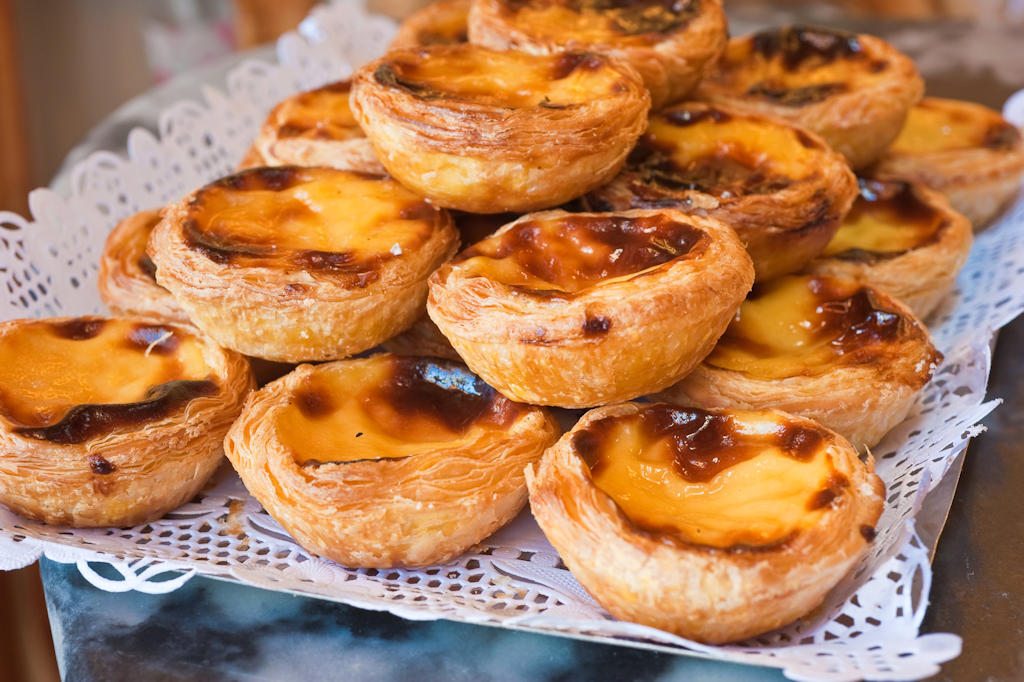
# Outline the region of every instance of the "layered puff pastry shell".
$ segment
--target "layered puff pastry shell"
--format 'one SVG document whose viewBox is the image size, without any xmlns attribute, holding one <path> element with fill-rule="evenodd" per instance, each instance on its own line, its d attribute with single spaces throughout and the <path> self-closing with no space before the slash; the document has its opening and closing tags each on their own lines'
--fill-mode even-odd
<svg viewBox="0 0 1024 682">
<path fill-rule="evenodd" d="M 727 36 L 726 20 L 720 0 L 643 0 L 604 2 L 589 0 L 473 0 L 469 18 L 469 35 L 472 42 L 499 50 L 512 49 L 538 54 L 550 54 L 568 50 L 601 52 L 630 65 L 639 73 L 651 95 L 652 106 L 656 109 L 684 98 L 696 85 L 708 64 L 723 51 Z"/>
<path fill-rule="evenodd" d="M 172 292 L 193 323 L 224 346 L 255 357 L 284 362 L 336 359 L 368 349 L 411 325 L 421 313 L 426 294 L 426 277 L 457 250 L 458 237 L 447 212 L 430 204 L 389 178 L 327 168 L 279 167 L 246 170 L 207 185 L 170 207 L 150 238 L 149 253 L 156 264 L 158 282 Z"/>
<path fill-rule="evenodd" d="M 1021 131 L 995 111 L 978 104 L 950 99 L 924 98 L 912 109 L 900 134 L 873 169 L 873 173 L 881 177 L 895 177 L 922 183 L 944 194 L 954 209 L 966 216 L 976 228 L 983 227 L 1007 206 L 1019 192 L 1024 170 L 1024 141 Z"/>
<path fill-rule="evenodd" d="M 303 166 L 322 166 L 378 174 L 385 173 L 355 118 L 349 104 L 350 80 L 342 80 L 286 98 L 273 108 L 253 144 L 254 155 L 246 167 L 259 165 L 274 166 L 292 165 Z"/>
<path fill-rule="evenodd" d="M 419 47 L 442 44 L 458 44 L 468 42 L 468 16 L 472 0 L 437 0 L 408 16 L 401 25 L 396 36 L 390 45 L 391 50 L 403 48 Z"/>
<path fill-rule="evenodd" d="M 780 627 L 814 609 L 867 550 L 883 506 L 884 485 L 844 438 L 808 420 L 781 412 L 710 411 L 659 404 L 624 403 L 591 410 L 545 454 L 539 466 L 526 471 L 533 515 L 576 579 L 614 616 L 707 643 L 718 644 L 743 639 Z"/>
<path fill-rule="evenodd" d="M 883 289 L 909 307 L 918 318 L 925 319 L 950 291 L 960 270 L 966 262 L 973 242 L 971 225 L 967 218 L 951 209 L 943 196 L 919 184 L 896 180 L 882 180 L 861 178 L 858 197 L 839 230 L 822 254 L 808 265 L 805 272 L 849 279 Z"/>
<path fill-rule="evenodd" d="M 817 28 L 785 27 L 730 40 L 726 50 L 698 87 L 697 97 L 722 106 L 746 109 L 793 122 L 818 134 L 856 169 L 874 162 L 898 135 L 910 109 L 923 95 L 923 83 L 912 61 L 883 40 L 872 36 Z"/>
<path fill-rule="evenodd" d="M 908 307 L 880 290 L 848 280 L 817 276 L 788 276 L 756 286 L 711 354 L 682 381 L 659 394 L 659 398 L 678 405 L 707 408 L 752 409 L 775 408 L 812 419 L 846 437 L 856 448 L 871 447 L 906 417 L 916 397 L 942 358 L 931 342 L 927 332 Z"/>
<path fill-rule="evenodd" d="M 537 56 L 520 52 L 498 52 L 471 44 L 396 50 L 362 68 L 354 77 L 352 107 L 382 164 L 400 182 L 439 205 L 476 213 L 521 212 L 556 206 L 606 182 L 616 174 L 645 126 L 649 97 L 634 70 L 598 54 L 570 53 Z"/>
<path fill-rule="evenodd" d="M 242 356 L 222 349 L 187 328 L 131 317 L 84 317 L 0 322 L 0 501 L 18 514 L 48 523 L 81 527 L 133 525 L 158 518 L 192 498 L 222 461 L 222 440 L 253 384 L 248 364 Z"/>
<path fill-rule="evenodd" d="M 497 393 L 459 363 L 386 354 L 314 366 L 302 365 L 294 372 L 254 393 L 225 440 L 226 453 L 248 489 L 297 541 L 308 550 L 351 567 L 423 566 L 450 561 L 512 519 L 526 502 L 524 472 L 559 435 L 557 425 L 545 409 L 514 403 Z"/>
<path fill-rule="evenodd" d="M 574 408 L 592 406 L 639 396 L 666 387 L 686 374 L 710 351 L 751 286 L 754 272 L 749 258 L 732 229 L 711 218 L 685 215 L 675 210 L 652 211 L 637 210 L 618 213 L 571 213 L 552 211 L 525 215 L 457 256 L 431 276 L 427 312 L 469 367 L 509 398 L 529 403 Z"/>
<path fill-rule="evenodd" d="M 628 159 L 626 166 L 614 180 L 583 197 L 583 204 L 593 210 L 619 210 L 670 206 L 686 212 L 701 212 L 733 226 L 752 258 L 758 281 L 797 271 L 827 246 L 856 195 L 856 179 L 843 157 L 829 148 L 819 137 L 785 121 L 691 101 L 651 115 L 647 129 Z"/>
<path fill-rule="evenodd" d="M 107 237 L 99 265 L 98 286 L 101 299 L 113 313 L 125 315 L 141 315 L 163 319 L 173 323 L 188 324 L 190 319 L 177 303 L 171 293 L 157 283 L 155 274 L 156 268 L 146 251 L 150 233 L 162 217 L 159 209 L 143 211 L 121 221 Z"/>
</svg>

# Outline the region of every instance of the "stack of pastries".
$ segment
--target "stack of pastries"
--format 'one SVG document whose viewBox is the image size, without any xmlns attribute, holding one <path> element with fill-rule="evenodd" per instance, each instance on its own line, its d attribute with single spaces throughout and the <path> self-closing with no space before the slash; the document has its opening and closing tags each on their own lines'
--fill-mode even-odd
<svg viewBox="0 0 1024 682">
<path fill-rule="evenodd" d="M 197 493 L 225 453 L 251 493 L 308 550 L 351 567 L 424 566 L 452 560 L 510 520 L 526 503 L 572 573 L 613 615 L 711 644 L 739 640 L 783 625 L 815 608 L 871 545 L 885 496 L 868 450 L 905 417 L 941 359 L 923 322 L 950 289 L 978 229 L 1010 201 L 1024 171 L 1022 134 L 993 111 L 969 103 L 921 98 L 924 87 L 911 60 L 877 37 L 793 26 L 730 40 L 719 0 L 582 2 L 578 0 L 441 0 L 409 18 L 389 52 L 345 80 L 294 96 L 276 105 L 236 172 L 120 223 L 110 234 L 100 266 L 100 293 L 115 316 L 8 321 L 0 326 L 0 365 L 0 501 L 29 518 L 77 526 L 132 524 L 154 519 Z M 589 409 L 564 434 L 551 408 Z"/>
</svg>

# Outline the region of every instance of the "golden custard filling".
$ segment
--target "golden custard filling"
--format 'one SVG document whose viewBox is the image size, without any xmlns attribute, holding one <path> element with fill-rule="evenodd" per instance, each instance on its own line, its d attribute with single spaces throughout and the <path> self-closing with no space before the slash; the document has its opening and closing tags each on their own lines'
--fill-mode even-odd
<svg viewBox="0 0 1024 682">
<path fill-rule="evenodd" d="M 872 289 L 850 281 L 825 277 L 787 276 L 756 285 L 713 351 L 705 360 L 705 364 L 722 369 L 741 372 L 753 377 L 770 380 L 826 372 L 837 364 L 868 363 L 878 356 L 876 351 L 904 337 L 912 323 L 896 311 L 886 309 L 877 299 Z"/>
<path fill-rule="evenodd" d="M 652 191 L 673 192 L 692 190 L 725 198 L 775 192 L 818 172 L 816 165 L 821 156 L 821 147 L 800 130 L 707 107 L 683 105 L 651 116 L 648 128 L 629 157 L 628 166 Z M 643 188 L 635 188 L 640 195 L 646 194 Z"/>
<path fill-rule="evenodd" d="M 228 265 L 275 265 L 353 275 L 361 286 L 376 278 L 379 265 L 425 243 L 445 217 L 443 212 L 389 178 L 326 168 L 253 168 L 216 181 L 200 190 L 192 200 L 183 226 L 186 243 L 216 262 Z"/>
<path fill-rule="evenodd" d="M 730 41 L 711 81 L 715 87 L 724 87 L 734 93 L 771 101 L 781 105 L 797 107 L 821 101 L 831 96 L 848 92 L 884 78 L 889 67 L 887 61 L 869 59 L 857 35 L 835 30 L 798 27 L 765 30 L 748 38 Z"/>
<path fill-rule="evenodd" d="M 310 91 L 304 92 L 283 101 L 273 112 L 271 121 L 276 130 L 279 138 L 300 138 L 337 141 L 365 137 L 349 106 L 350 82 L 346 80 L 333 83 Z"/>
<path fill-rule="evenodd" d="M 501 436 L 524 411 L 524 407 L 505 398 L 460 364 L 442 360 L 386 355 L 318 366 L 293 392 L 288 403 L 275 417 L 278 437 L 300 465 L 307 465 L 404 458 L 419 454 L 485 443 L 488 438 Z"/>
<path fill-rule="evenodd" d="M 596 420 L 574 434 L 571 444 L 589 468 L 593 484 L 612 499 L 637 530 L 666 541 L 733 550 L 767 548 L 780 545 L 817 522 L 825 508 L 842 495 L 849 482 L 834 469 L 825 429 L 781 420 L 779 415 L 766 412 L 710 412 L 694 408 L 677 408 L 664 404 L 645 405 L 638 413 Z"/>
<path fill-rule="evenodd" d="M 156 406 L 130 408 L 127 415 L 99 409 L 95 406 L 129 406 L 170 398 L 177 406 L 190 396 L 207 395 L 217 389 L 210 379 L 212 370 L 205 360 L 202 346 L 196 338 L 172 327 L 121 319 L 77 318 L 65 322 L 31 321 L 20 323 L 0 338 L 0 416 L 15 427 L 25 427 L 24 435 L 59 442 L 78 442 L 110 430 L 123 421 L 148 421 L 162 411 Z"/>
<path fill-rule="evenodd" d="M 624 91 L 626 76 L 613 67 L 607 58 L 595 54 L 570 52 L 553 55 L 533 55 L 516 51 L 501 52 L 470 45 L 437 46 L 424 52 L 401 51 L 383 62 L 374 73 L 375 81 L 381 85 L 403 90 L 424 101 L 449 99 L 515 109 L 538 107 L 557 110 L 609 96 L 620 97 Z"/>
<path fill-rule="evenodd" d="M 534 37 L 564 44 L 570 41 L 620 46 L 652 44 L 660 40 L 667 34 L 684 29 L 701 11 L 701 0 L 506 0 L 505 5 L 513 17 L 514 25 Z"/>
<path fill-rule="evenodd" d="M 860 260 L 899 255 L 934 242 L 941 228 L 948 223 L 942 211 L 929 203 L 907 182 L 860 179 L 858 196 L 836 234 L 827 246 L 823 255 L 849 260 Z"/>
<path fill-rule="evenodd" d="M 534 293 L 553 293 L 576 294 L 596 285 L 628 279 L 647 272 L 680 258 L 696 256 L 706 239 L 705 232 L 693 226 L 659 215 L 630 218 L 604 214 L 565 214 L 557 216 L 523 221 L 503 232 L 479 242 L 456 257 L 457 266 L 469 276 L 479 276 Z"/>
<path fill-rule="evenodd" d="M 981 148 L 996 150 L 1011 150 L 1020 146 L 1021 132 L 996 112 L 984 106 L 969 102 L 936 98 L 924 98 L 910 110 L 904 127 L 890 148 L 891 153 L 913 154 Z"/>
</svg>

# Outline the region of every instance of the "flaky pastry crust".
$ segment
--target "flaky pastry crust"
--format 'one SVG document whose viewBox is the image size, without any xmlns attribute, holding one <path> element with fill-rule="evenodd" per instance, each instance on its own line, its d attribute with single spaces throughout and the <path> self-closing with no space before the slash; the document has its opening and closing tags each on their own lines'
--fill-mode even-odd
<svg viewBox="0 0 1024 682">
<path fill-rule="evenodd" d="M 381 175 L 385 173 L 351 111 L 349 104 L 350 80 L 340 80 L 312 90 L 299 93 L 280 102 L 270 113 L 254 143 L 252 165 L 281 166 L 322 166 Z"/>
<path fill-rule="evenodd" d="M 919 223 L 924 230 L 919 242 L 903 250 L 855 248 L 839 251 L 840 247 L 828 246 L 824 254 L 810 262 L 804 272 L 848 279 L 882 289 L 908 306 L 918 318 L 925 319 L 952 289 L 958 274 L 968 258 L 973 241 L 971 224 L 965 216 L 953 210 L 942 195 L 922 185 L 897 180 L 885 181 L 861 179 L 861 192 L 847 221 L 851 229 L 857 229 L 853 223 L 874 204 L 882 204 L 880 220 L 911 230 Z"/>
<path fill-rule="evenodd" d="M 1019 193 L 1024 170 L 1024 138 L 1019 130 L 992 109 L 970 102 L 929 97 L 923 99 L 913 108 L 901 133 L 871 171 L 879 177 L 900 178 L 922 183 L 944 194 L 954 209 L 967 217 L 976 229 L 984 227 L 1007 207 Z"/>
<path fill-rule="evenodd" d="M 397 34 L 389 47 L 390 50 L 420 47 L 442 44 L 460 44 L 468 41 L 468 16 L 471 4 L 470 0 L 437 0 L 408 16 L 401 24 Z"/>
<path fill-rule="evenodd" d="M 599 52 L 629 64 L 639 73 L 651 95 L 652 106 L 655 110 L 684 98 L 697 84 L 708 65 L 724 50 L 727 37 L 726 19 L 720 0 L 686 0 L 679 2 L 660 0 L 602 3 L 585 0 L 473 0 L 469 18 L 469 36 L 473 43 L 500 50 L 514 49 L 539 54 L 551 54 L 566 50 Z"/>
<path fill-rule="evenodd" d="M 498 416 L 505 424 L 477 434 L 471 426 L 464 438 L 423 444 L 413 455 L 388 459 L 388 452 L 380 452 L 380 458 L 349 461 L 315 461 L 321 452 L 298 452 L 282 438 L 281 415 L 293 404 L 313 412 L 321 406 L 303 393 L 321 376 L 393 361 L 425 364 L 429 367 L 472 377 L 461 365 L 439 361 L 380 355 L 316 366 L 302 365 L 294 372 L 254 393 L 226 438 L 225 451 L 248 489 L 304 548 L 347 566 L 377 568 L 442 564 L 454 558 L 512 519 L 526 503 L 524 467 L 538 460 L 544 449 L 557 438 L 559 431 L 552 417 L 542 408 L 513 404 L 478 381 L 489 402 L 474 423 Z M 418 388 L 406 378 L 404 392 L 392 400 L 405 407 L 398 417 L 423 408 L 410 393 Z M 376 388 L 348 380 L 346 390 L 356 394 Z M 343 399 L 338 393 L 320 394 L 329 402 Z"/>
<path fill-rule="evenodd" d="M 856 180 L 843 157 L 829 148 L 820 137 L 782 120 L 691 101 L 651 115 L 648 128 L 629 157 L 625 168 L 609 183 L 584 196 L 583 203 L 592 210 L 604 211 L 671 206 L 685 212 L 699 212 L 718 219 L 734 228 L 753 259 L 757 280 L 768 280 L 800 269 L 823 249 L 835 233 L 856 195 Z"/>
<path fill-rule="evenodd" d="M 627 402 L 591 410 L 545 454 L 539 465 L 527 469 L 531 508 L 535 518 L 574 576 L 600 604 L 619 619 L 648 625 L 698 641 L 715 644 L 739 640 L 780 627 L 811 611 L 865 552 L 883 507 L 884 487 L 874 472 L 870 456 L 864 464 L 844 438 L 807 420 L 777 411 L 754 413 L 760 419 L 769 418 L 818 438 L 833 471 L 818 520 L 781 542 L 764 546 L 718 548 L 677 540 L 639 528 L 607 493 L 597 487 L 584 456 L 576 447 L 576 436 L 602 420 L 627 418 L 660 406 Z M 730 413 L 734 419 L 748 419 L 748 413 Z"/>
<path fill-rule="evenodd" d="M 253 384 L 247 361 L 236 353 L 224 350 L 191 329 L 137 317 L 102 318 L 86 317 L 0 322 L 0 354 L 16 353 L 25 371 L 44 375 L 62 367 L 60 376 L 46 377 L 49 386 L 43 399 L 28 394 L 30 382 L 4 386 L 0 418 L 0 501 L 16 513 L 45 523 L 78 527 L 129 526 L 156 519 L 194 497 L 222 461 L 222 440 Z M 90 384 L 108 383 L 117 395 L 127 396 L 135 389 L 120 387 L 134 385 L 138 391 L 112 404 L 88 393 L 64 400 L 63 387 Z M 153 375 L 155 384 L 141 383 L 147 375 L 134 372 L 130 363 L 163 362 Z M 178 376 L 178 362 L 192 366 L 196 376 Z M 20 345 L 31 342 L 30 336 L 48 337 L 26 352 Z M 70 355 L 86 342 L 93 345 L 81 358 Z M 50 414 L 43 401 L 60 406 Z M 7 367 L 3 383 L 18 369 Z M 190 354 L 180 358 L 182 347 Z"/>
<path fill-rule="evenodd" d="M 156 282 L 154 264 L 145 251 L 150 233 L 160 219 L 160 209 L 154 209 L 140 212 L 120 222 L 107 237 L 99 265 L 98 286 L 101 299 L 113 313 L 123 315 L 142 315 L 166 320 L 173 323 L 190 324 L 189 319 L 170 293 Z"/>
<path fill-rule="evenodd" d="M 448 213 L 427 203 L 389 178 L 324 168 L 253 168 L 214 182 L 171 206 L 153 233 L 148 247 L 160 284 L 170 290 L 193 323 L 224 346 L 255 357 L 284 362 L 295 362 L 341 358 L 370 348 L 411 325 L 421 313 L 426 294 L 426 277 L 457 250 L 458 238 Z"/>
<path fill-rule="evenodd" d="M 431 276 L 427 312 L 468 366 L 506 396 L 526 403 L 583 408 L 629 398 L 664 388 L 683 376 L 712 349 L 753 282 L 753 265 L 733 230 L 714 219 L 686 215 L 674 210 L 637 210 L 604 214 L 551 211 L 525 215 L 459 255 Z"/>
<path fill-rule="evenodd" d="M 718 347 L 683 380 L 658 394 L 657 398 L 677 405 L 716 409 L 778 409 L 812 419 L 847 438 L 857 449 L 874 446 L 895 426 L 905 419 L 919 393 L 943 357 L 932 345 L 926 329 L 907 306 L 881 290 L 844 280 L 824 277 L 793 276 L 793 281 L 823 292 L 818 302 L 822 309 L 838 313 L 843 328 L 834 330 L 843 342 L 838 351 L 821 364 L 802 367 L 782 376 L 758 375 L 756 363 L 750 371 L 729 368 L 718 355 L 752 341 L 744 338 L 730 343 L 731 327 Z M 745 303 L 737 315 L 737 325 L 744 315 Z M 842 319 L 847 311 L 860 319 Z M 799 318 L 794 316 L 792 326 L 797 326 Z M 757 300 L 757 289 L 750 300 Z M 819 322 L 807 326 L 815 329 Z"/>
<path fill-rule="evenodd" d="M 741 108 L 793 122 L 818 134 L 834 149 L 844 155 L 855 170 L 876 161 L 899 133 L 910 109 L 923 96 L 923 83 L 912 61 L 889 44 L 874 36 L 814 28 L 784 27 L 730 40 L 724 53 L 697 88 L 696 97 L 725 107 Z"/>
<path fill-rule="evenodd" d="M 476 213 L 521 212 L 556 206 L 602 184 L 616 174 L 645 125 L 649 98 L 634 70 L 597 54 L 569 53 L 545 57 L 516 52 L 497 52 L 471 44 L 396 50 L 357 71 L 353 81 L 352 107 L 383 166 L 400 182 L 439 205 Z"/>
</svg>

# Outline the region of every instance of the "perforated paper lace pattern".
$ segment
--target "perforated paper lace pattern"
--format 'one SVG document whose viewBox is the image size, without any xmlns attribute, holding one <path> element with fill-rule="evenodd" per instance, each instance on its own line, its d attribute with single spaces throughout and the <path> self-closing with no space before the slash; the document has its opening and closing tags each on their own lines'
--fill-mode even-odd
<svg viewBox="0 0 1024 682">
<path fill-rule="evenodd" d="M 267 588 L 321 597 L 417 619 L 445 618 L 591 636 L 608 642 L 780 667 L 794 680 L 915 679 L 935 673 L 938 664 L 959 654 L 960 639 L 951 634 L 918 635 L 931 580 L 927 550 L 914 535 L 914 517 L 923 499 L 949 469 L 995 403 L 983 401 L 989 370 L 990 335 L 1024 308 L 1024 200 L 997 224 L 980 235 L 956 291 L 932 321 L 933 336 L 947 357 L 909 419 L 875 449 L 877 471 L 888 487 L 887 503 L 871 553 L 839 584 L 818 610 L 790 626 L 741 644 L 718 647 L 700 645 L 651 628 L 615 621 L 574 580 L 527 512 L 451 565 L 419 570 L 348 569 L 304 552 L 250 496 L 227 466 L 197 499 L 157 522 L 129 529 L 72 530 L 29 522 L 0 507 L 0 569 L 18 568 L 45 555 L 61 562 L 76 562 L 90 582 L 105 590 L 170 591 L 195 574 L 213 575 Z M 0 298 L 4 318 L 102 312 L 94 281 L 104 237 L 119 220 L 143 209 L 158 207 L 223 174 L 240 159 L 270 107 L 288 94 L 348 75 L 351 63 L 360 63 L 382 51 L 395 31 L 394 23 L 345 3 L 317 9 L 296 32 L 279 41 L 279 64 L 245 62 L 228 76 L 225 91 L 206 87 L 202 102 L 179 103 L 162 113 L 158 137 L 138 128 L 128 135 L 128 158 L 105 152 L 92 155 L 73 170 L 70 198 L 42 188 L 30 194 L 31 221 L 11 213 L 0 213 L 0 275 L 7 295 Z M 1024 119 L 1024 99 L 1016 98 L 1021 112 L 1007 112 Z"/>
</svg>

